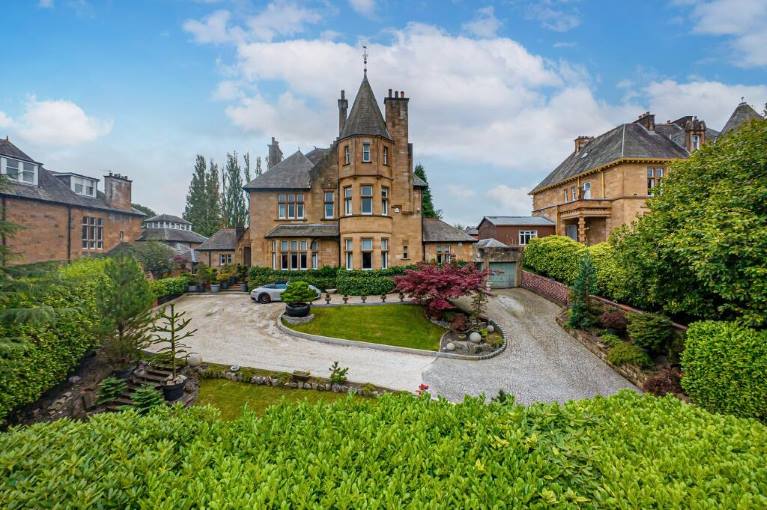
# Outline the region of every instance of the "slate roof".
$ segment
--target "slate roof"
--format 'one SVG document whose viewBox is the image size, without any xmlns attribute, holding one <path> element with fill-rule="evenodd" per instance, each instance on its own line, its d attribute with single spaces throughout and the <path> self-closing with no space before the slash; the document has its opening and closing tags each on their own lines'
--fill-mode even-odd
<svg viewBox="0 0 767 510">
<path fill-rule="evenodd" d="M 423 240 L 424 243 L 433 242 L 477 242 L 477 240 L 469 235 L 461 229 L 452 226 L 441 220 L 434 218 L 423 218 L 422 222 Z"/>
<path fill-rule="evenodd" d="M 428 187 L 428 184 L 416 174 L 413 174 L 413 186 L 416 187 L 424 187 L 422 188 Z"/>
<path fill-rule="evenodd" d="M 34 160 L 8 140 L 7 136 L 5 139 L 0 139 L 0 155 L 8 156 L 14 158 L 30 162 L 39 163 Z"/>
<path fill-rule="evenodd" d="M 464 230 L 468 235 L 477 236 L 479 233 L 478 227 L 470 227 L 468 226 L 464 228 Z"/>
<path fill-rule="evenodd" d="M 339 237 L 339 229 L 337 223 L 328 223 L 326 224 L 287 224 L 279 225 L 275 227 L 265 235 L 266 238 L 289 237 L 308 237 L 312 238 L 321 237 Z"/>
<path fill-rule="evenodd" d="M 351 136 L 358 135 L 367 135 L 380 136 L 391 139 L 386 124 L 366 75 L 365 75 L 358 91 L 350 112 L 340 136 L 341 139 Z"/>
<path fill-rule="evenodd" d="M 685 130 L 679 121 L 685 118 L 683 118 L 676 121 L 663 124 L 656 124 L 655 128 L 657 132 L 662 134 L 681 147 L 686 149 L 685 134 Z M 719 136 L 720 132 L 707 127 L 705 136 L 706 142 L 711 142 L 716 140 Z"/>
<path fill-rule="evenodd" d="M 194 248 L 197 251 L 232 251 L 236 249 L 237 241 L 237 229 L 229 228 L 224 229 L 220 229 L 198 247 Z"/>
<path fill-rule="evenodd" d="M 257 177 L 243 187 L 247 190 L 267 190 L 290 189 L 311 189 L 311 177 L 310 172 L 315 165 L 312 161 L 299 150 L 290 156 L 286 158 L 266 172 Z"/>
<path fill-rule="evenodd" d="M 329 153 L 330 149 L 328 148 L 319 148 L 315 147 L 313 150 L 306 154 L 307 159 L 308 159 L 315 165 L 324 157 Z"/>
<path fill-rule="evenodd" d="M 481 249 L 488 248 L 508 248 L 509 246 L 493 238 L 488 238 L 486 239 L 478 240 L 477 247 Z"/>
<path fill-rule="evenodd" d="M 662 133 L 657 131 L 650 131 L 638 123 L 627 123 L 619 126 L 595 138 L 588 143 L 577 153 L 573 152 L 553 171 L 534 188 L 532 193 L 593 169 L 623 158 L 673 159 L 684 158 L 688 157 L 688 152 Z"/>
<path fill-rule="evenodd" d="M 161 222 L 178 223 L 188 225 L 192 224 L 188 221 L 178 216 L 167 214 L 160 214 L 153 217 L 144 220 L 144 222 Z"/>
<path fill-rule="evenodd" d="M 17 183 L 13 181 L 8 181 L 6 186 L 0 193 L 2 195 L 72 206 L 138 216 L 145 216 L 145 214 L 135 208 L 125 209 L 117 208 L 107 205 L 104 193 L 98 190 L 96 197 L 89 197 L 76 194 L 71 189 L 62 179 L 56 177 L 59 173 L 46 169 L 40 164 L 32 159 L 8 140 L 3 138 L 0 142 L 0 154 L 6 156 L 20 159 L 31 162 L 38 163 L 38 185 Z"/>
<path fill-rule="evenodd" d="M 726 123 L 721 133 L 724 134 L 735 129 L 736 129 L 745 123 L 755 119 L 762 119 L 762 116 L 758 113 L 749 105 L 745 102 L 741 102 L 736 108 Z"/>
<path fill-rule="evenodd" d="M 547 218 L 542 216 L 485 216 L 480 224 L 485 221 L 497 226 L 555 226 L 554 222 Z"/>
<path fill-rule="evenodd" d="M 195 243 L 200 244 L 205 242 L 207 238 L 193 231 L 169 228 L 143 228 L 141 233 L 137 240 L 142 241 L 178 242 L 187 243 Z"/>
</svg>

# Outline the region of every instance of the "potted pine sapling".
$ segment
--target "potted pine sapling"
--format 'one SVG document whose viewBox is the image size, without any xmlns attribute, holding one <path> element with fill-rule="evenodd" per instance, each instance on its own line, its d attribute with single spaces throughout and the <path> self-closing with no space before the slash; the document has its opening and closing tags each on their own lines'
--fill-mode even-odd
<svg viewBox="0 0 767 510">
<path fill-rule="evenodd" d="M 155 355 L 170 366 L 171 374 L 161 387 L 167 401 L 174 401 L 179 399 L 183 394 L 187 377 L 178 372 L 179 365 L 178 358 L 188 356 L 188 346 L 184 345 L 181 341 L 194 335 L 197 330 L 184 331 L 191 322 L 191 318 L 185 318 L 186 312 L 176 312 L 174 303 L 163 308 L 158 312 L 153 329 L 153 344 L 162 346 Z"/>
<path fill-rule="evenodd" d="M 318 297 L 316 291 L 311 288 L 305 281 L 294 281 L 289 283 L 286 290 L 282 293 L 281 298 L 286 304 L 286 315 L 290 317 L 304 317 L 308 316 L 310 312 L 311 302 Z"/>
<path fill-rule="evenodd" d="M 216 293 L 220 291 L 220 285 L 218 281 L 218 272 L 215 268 L 211 270 L 210 283 L 210 289 L 212 293 Z"/>
</svg>

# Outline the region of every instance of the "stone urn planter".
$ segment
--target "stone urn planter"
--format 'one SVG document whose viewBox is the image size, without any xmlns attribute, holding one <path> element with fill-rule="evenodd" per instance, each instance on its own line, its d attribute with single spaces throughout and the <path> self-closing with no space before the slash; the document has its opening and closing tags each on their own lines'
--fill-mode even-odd
<svg viewBox="0 0 767 510">
<path fill-rule="evenodd" d="M 199 286 L 190 284 L 188 287 L 187 291 L 191 293 L 192 292 L 198 292 L 198 287 Z"/>
<path fill-rule="evenodd" d="M 285 314 L 290 317 L 305 317 L 309 315 L 310 311 L 310 304 L 306 303 L 297 303 L 293 304 L 289 303 L 286 305 L 286 309 Z"/>
<path fill-rule="evenodd" d="M 175 379 L 170 379 L 161 387 L 166 401 L 172 402 L 180 399 L 183 395 L 187 379 L 185 375 L 178 374 Z"/>
<path fill-rule="evenodd" d="M 220 290 L 220 285 L 218 284 L 211 284 L 210 287 L 211 292 L 214 293 L 218 293 Z"/>
</svg>

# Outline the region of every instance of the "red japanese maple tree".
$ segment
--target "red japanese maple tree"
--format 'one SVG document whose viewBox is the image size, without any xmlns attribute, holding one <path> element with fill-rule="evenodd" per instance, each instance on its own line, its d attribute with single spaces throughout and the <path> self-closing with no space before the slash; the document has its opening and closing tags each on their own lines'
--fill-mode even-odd
<svg viewBox="0 0 767 510">
<path fill-rule="evenodd" d="M 433 316 L 439 315 L 442 311 L 453 307 L 449 300 L 477 292 L 485 292 L 486 283 L 488 272 L 477 268 L 471 264 L 462 265 L 450 264 L 439 265 L 422 263 L 415 270 L 408 270 L 402 275 L 395 277 L 396 291 L 404 293 L 426 307 L 429 314 Z"/>
</svg>

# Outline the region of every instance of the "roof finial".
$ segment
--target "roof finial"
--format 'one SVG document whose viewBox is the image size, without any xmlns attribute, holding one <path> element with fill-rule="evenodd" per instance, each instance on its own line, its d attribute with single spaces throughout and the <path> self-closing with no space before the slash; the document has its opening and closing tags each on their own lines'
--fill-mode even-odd
<svg viewBox="0 0 767 510">
<path fill-rule="evenodd" d="M 743 96 L 741 96 L 741 104 L 744 103 L 745 103 L 745 97 Z"/>
<path fill-rule="evenodd" d="M 363 45 L 363 56 L 364 70 L 364 74 L 366 77 L 367 69 L 367 56 L 368 58 L 367 46 L 365 45 Z"/>
</svg>

